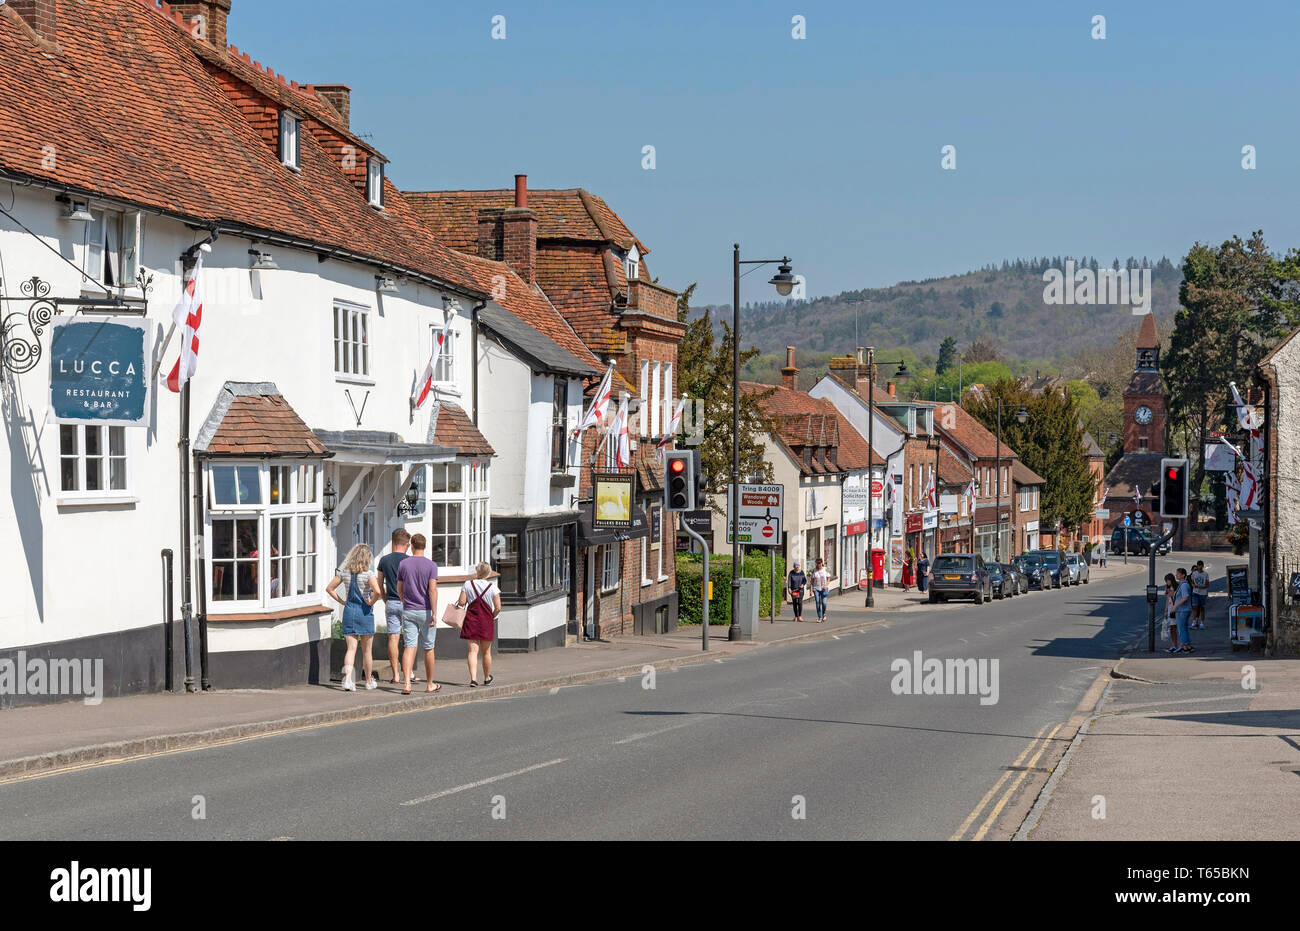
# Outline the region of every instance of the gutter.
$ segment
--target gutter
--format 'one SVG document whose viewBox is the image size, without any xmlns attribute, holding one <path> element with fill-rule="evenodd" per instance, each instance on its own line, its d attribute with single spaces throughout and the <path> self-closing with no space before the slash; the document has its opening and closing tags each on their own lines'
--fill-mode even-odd
<svg viewBox="0 0 1300 931">
<path fill-rule="evenodd" d="M 483 299 L 471 308 L 471 341 L 472 363 L 472 405 L 471 418 L 475 428 L 479 426 L 479 323 L 478 317 L 479 313 L 486 305 L 487 301 Z"/>
</svg>

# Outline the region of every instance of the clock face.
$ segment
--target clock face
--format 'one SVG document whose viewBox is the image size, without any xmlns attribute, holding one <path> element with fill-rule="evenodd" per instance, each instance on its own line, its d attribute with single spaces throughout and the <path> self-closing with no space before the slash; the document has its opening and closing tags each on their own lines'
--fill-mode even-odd
<svg viewBox="0 0 1300 931">
<path fill-rule="evenodd" d="M 1135 418 L 1137 422 L 1142 425 L 1147 425 L 1152 421 L 1153 415 L 1152 409 L 1144 405 L 1137 408 L 1135 412 Z"/>
</svg>

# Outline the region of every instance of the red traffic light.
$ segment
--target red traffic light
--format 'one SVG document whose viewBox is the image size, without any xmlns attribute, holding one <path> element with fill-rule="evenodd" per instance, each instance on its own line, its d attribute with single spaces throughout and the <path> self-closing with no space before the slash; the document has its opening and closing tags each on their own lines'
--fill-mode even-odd
<svg viewBox="0 0 1300 931">
<path fill-rule="evenodd" d="M 685 460 L 680 458 L 675 458 L 670 463 L 670 470 L 674 473 L 680 473 L 684 471 L 686 466 L 685 464 Z"/>
<path fill-rule="evenodd" d="M 1167 471 L 1167 477 L 1172 480 L 1178 479 L 1179 475 L 1179 470 L 1175 468 L 1169 468 Z"/>
</svg>

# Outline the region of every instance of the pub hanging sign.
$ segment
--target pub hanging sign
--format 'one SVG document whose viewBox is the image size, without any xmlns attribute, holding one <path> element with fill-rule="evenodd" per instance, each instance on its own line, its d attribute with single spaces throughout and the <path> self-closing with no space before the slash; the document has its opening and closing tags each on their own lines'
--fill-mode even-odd
<svg viewBox="0 0 1300 931">
<path fill-rule="evenodd" d="M 69 316 L 55 318 L 52 323 L 50 366 L 51 421 L 64 424 L 94 424 L 110 426 L 148 426 L 152 384 L 150 358 L 154 341 L 154 322 L 138 318 Z"/>
</svg>

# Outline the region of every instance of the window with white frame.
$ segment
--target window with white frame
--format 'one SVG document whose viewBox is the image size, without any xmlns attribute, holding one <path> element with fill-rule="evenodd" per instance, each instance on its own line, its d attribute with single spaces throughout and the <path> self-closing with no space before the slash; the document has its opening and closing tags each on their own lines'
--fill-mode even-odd
<svg viewBox="0 0 1300 931">
<path fill-rule="evenodd" d="M 658 438 L 661 434 L 660 430 L 661 424 L 661 389 L 662 367 L 661 362 L 654 362 L 652 368 L 651 397 L 651 415 L 650 436 Z"/>
<path fill-rule="evenodd" d="M 80 425 L 62 424 L 59 429 L 60 445 L 60 489 L 65 493 L 104 496 L 128 490 L 128 460 L 126 448 L 126 428 L 97 425 Z"/>
<path fill-rule="evenodd" d="M 673 363 L 665 363 L 663 371 L 663 429 L 665 433 L 669 430 L 674 412 L 675 402 L 673 375 Z"/>
<path fill-rule="evenodd" d="M 625 255 L 625 274 L 629 281 L 634 280 L 639 278 L 639 262 L 640 256 L 639 251 L 634 245 L 629 252 Z"/>
<path fill-rule="evenodd" d="M 426 466 L 426 478 L 429 537 L 428 557 L 442 567 L 467 571 L 488 558 L 489 500 L 489 466 L 487 460 L 474 460 Z"/>
<path fill-rule="evenodd" d="M 447 345 L 442 347 L 434 367 L 433 378 L 434 383 L 454 383 L 456 379 L 456 364 L 457 352 L 459 344 L 457 330 L 448 330 Z M 433 341 L 430 347 L 436 346 L 438 337 L 443 333 L 442 327 L 435 327 L 433 331 Z"/>
<path fill-rule="evenodd" d="M 1022 487 L 1020 491 L 1020 504 L 1019 508 L 1022 513 L 1030 510 L 1032 497 L 1032 490 L 1028 487 Z"/>
<path fill-rule="evenodd" d="M 621 543 L 604 544 L 601 548 L 601 592 L 608 592 L 618 589 L 621 579 Z"/>
<path fill-rule="evenodd" d="M 558 376 L 554 378 L 553 393 L 551 451 L 551 472 L 556 473 L 565 471 L 568 467 L 568 380 Z"/>
<path fill-rule="evenodd" d="M 296 115 L 286 111 L 281 111 L 279 119 L 279 143 L 280 159 L 285 166 L 297 170 L 301 168 L 300 151 L 300 120 Z"/>
<path fill-rule="evenodd" d="M 85 225 L 83 245 L 83 270 L 87 276 L 108 288 L 133 287 L 137 273 L 143 225 L 139 212 L 127 212 L 96 208 L 91 211 L 93 220 Z"/>
<path fill-rule="evenodd" d="M 640 542 L 641 568 L 641 586 L 647 586 L 652 584 L 653 580 L 650 576 L 649 552 L 648 537 L 641 537 Z"/>
<path fill-rule="evenodd" d="M 209 565 L 209 601 L 214 613 L 274 608 L 279 609 L 319 602 L 320 574 L 319 556 L 320 480 L 318 462 L 267 462 L 211 462 L 206 466 L 207 508 L 205 543 Z"/>
<path fill-rule="evenodd" d="M 640 368 L 639 395 L 639 435 L 643 437 L 649 436 L 650 374 L 650 360 L 642 360 Z"/>
<path fill-rule="evenodd" d="M 385 162 L 373 155 L 367 157 L 367 199 L 371 206 L 382 209 L 384 205 L 384 194 Z"/>
<path fill-rule="evenodd" d="M 334 370 L 337 375 L 365 379 L 370 379 L 370 354 L 369 307 L 336 300 L 333 306 L 334 338 Z"/>
</svg>

